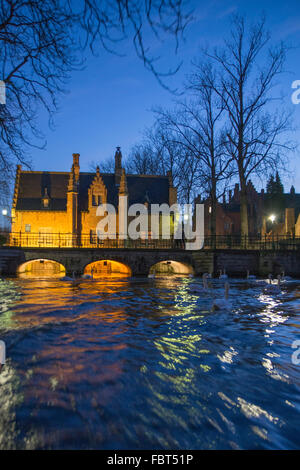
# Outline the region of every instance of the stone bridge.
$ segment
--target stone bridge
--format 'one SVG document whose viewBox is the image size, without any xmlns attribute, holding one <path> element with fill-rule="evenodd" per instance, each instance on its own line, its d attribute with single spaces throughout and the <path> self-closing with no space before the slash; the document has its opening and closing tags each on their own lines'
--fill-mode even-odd
<svg viewBox="0 0 300 470">
<path fill-rule="evenodd" d="M 189 272 L 199 275 L 205 272 L 210 272 L 216 275 L 220 269 L 225 269 L 229 275 L 245 277 L 247 270 L 256 275 L 265 276 L 269 273 L 280 274 L 284 269 L 285 273 L 300 278 L 300 251 L 295 251 L 223 250 L 210 250 L 190 251 L 171 249 L 113 249 L 97 248 L 93 249 L 87 248 L 26 248 L 0 247 L 0 274 L 9 275 L 15 275 L 22 264 L 28 261 L 39 259 L 55 261 L 63 265 L 68 275 L 74 272 L 78 275 L 83 274 L 86 266 L 94 261 L 108 260 L 120 262 L 130 268 L 132 275 L 148 275 L 151 267 L 160 262 L 167 261 L 173 261 L 189 268 Z"/>
<path fill-rule="evenodd" d="M 74 272 L 78 275 L 83 274 L 86 266 L 92 262 L 104 260 L 115 261 L 119 262 L 129 267 L 133 275 L 148 275 L 151 267 L 160 262 L 167 261 L 173 261 L 188 267 L 189 271 L 195 274 L 200 274 L 209 270 L 213 270 L 211 263 L 211 256 L 207 255 L 203 257 L 203 261 L 201 266 L 199 266 L 193 252 L 183 250 L 131 249 L 120 249 L 60 248 L 2 248 L 0 251 L 0 259 L 2 258 L 2 270 L 3 274 L 9 274 L 13 275 L 17 273 L 19 267 L 26 262 L 39 259 L 55 261 L 63 265 L 68 275 L 70 275 Z M 3 260 L 6 260 L 6 266 Z"/>
</svg>

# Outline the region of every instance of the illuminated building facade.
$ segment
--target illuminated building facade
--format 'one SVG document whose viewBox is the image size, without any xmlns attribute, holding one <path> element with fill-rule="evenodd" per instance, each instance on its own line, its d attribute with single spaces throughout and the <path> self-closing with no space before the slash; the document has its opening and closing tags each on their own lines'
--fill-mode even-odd
<svg viewBox="0 0 300 470">
<path fill-rule="evenodd" d="M 93 247 L 100 243 L 95 231 L 100 218 L 96 214 L 97 209 L 100 204 L 108 203 L 114 206 L 117 216 L 116 239 L 118 239 L 118 221 L 121 214 L 120 196 L 128 196 L 128 206 L 138 203 L 143 204 L 147 207 L 151 204 L 161 204 L 165 203 L 171 205 L 177 202 L 177 191 L 172 182 L 172 177 L 170 173 L 166 176 L 146 175 L 127 175 L 122 167 L 122 154 L 118 146 L 115 155 L 115 173 L 101 173 L 98 166 L 94 173 L 80 171 L 79 154 L 73 154 L 73 162 L 71 170 L 67 172 L 23 171 L 20 165 L 17 166 L 14 194 L 12 208 L 12 226 L 10 244 L 21 246 L 71 246 Z M 151 226 L 148 234 L 141 234 L 146 239 L 151 238 Z"/>
</svg>

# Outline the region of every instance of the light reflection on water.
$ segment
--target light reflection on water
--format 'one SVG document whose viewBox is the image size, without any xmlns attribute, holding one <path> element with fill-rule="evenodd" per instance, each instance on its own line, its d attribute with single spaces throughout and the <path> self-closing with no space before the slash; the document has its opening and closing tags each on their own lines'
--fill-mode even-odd
<svg viewBox="0 0 300 470">
<path fill-rule="evenodd" d="M 300 367 L 291 363 L 292 342 L 299 338 L 300 291 L 298 282 L 288 282 L 283 285 L 281 294 L 265 294 L 262 283 L 230 280 L 230 299 L 232 310 L 211 312 L 213 298 L 223 296 L 223 282 L 214 279 L 208 292 L 203 291 L 201 279 L 173 277 L 156 279 L 128 278 L 108 280 L 64 282 L 54 279 L 11 279 L 0 283 L 0 336 L 7 344 L 7 362 L 0 376 L 0 449 L 23 448 L 172 449 L 299 448 L 299 403 Z"/>
</svg>

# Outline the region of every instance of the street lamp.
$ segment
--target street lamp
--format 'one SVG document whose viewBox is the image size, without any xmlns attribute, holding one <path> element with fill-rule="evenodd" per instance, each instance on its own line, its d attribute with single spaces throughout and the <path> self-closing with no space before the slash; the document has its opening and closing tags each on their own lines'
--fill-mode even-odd
<svg viewBox="0 0 300 470">
<path fill-rule="evenodd" d="M 8 209 L 4 209 L 6 208 L 2 209 L 2 216 L 3 216 L 8 219 L 9 219 L 9 220 L 12 224 L 14 220 L 14 217 L 11 216 L 7 213 L 9 212 Z"/>
<path fill-rule="evenodd" d="M 273 224 L 276 219 L 276 216 L 273 214 L 272 213 L 269 217 L 269 219 Z"/>
</svg>

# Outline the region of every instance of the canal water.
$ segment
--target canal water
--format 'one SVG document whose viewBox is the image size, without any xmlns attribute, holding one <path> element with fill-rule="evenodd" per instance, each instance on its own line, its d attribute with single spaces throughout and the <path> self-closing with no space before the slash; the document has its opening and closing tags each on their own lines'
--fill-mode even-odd
<svg viewBox="0 0 300 470">
<path fill-rule="evenodd" d="M 264 281 L 230 279 L 229 304 L 220 310 L 211 311 L 214 297 L 222 298 L 224 294 L 224 280 L 211 280 L 208 290 L 203 290 L 201 278 L 175 277 L 162 278 L 116 278 L 107 280 L 64 282 L 57 279 L 8 279 L 0 282 L 0 338 L 6 342 L 7 362 L 0 374 L 0 449 L 299 449 L 300 372 L 299 355 L 291 345 L 300 338 L 300 281 L 285 281 L 279 291 L 266 291 Z"/>
</svg>

